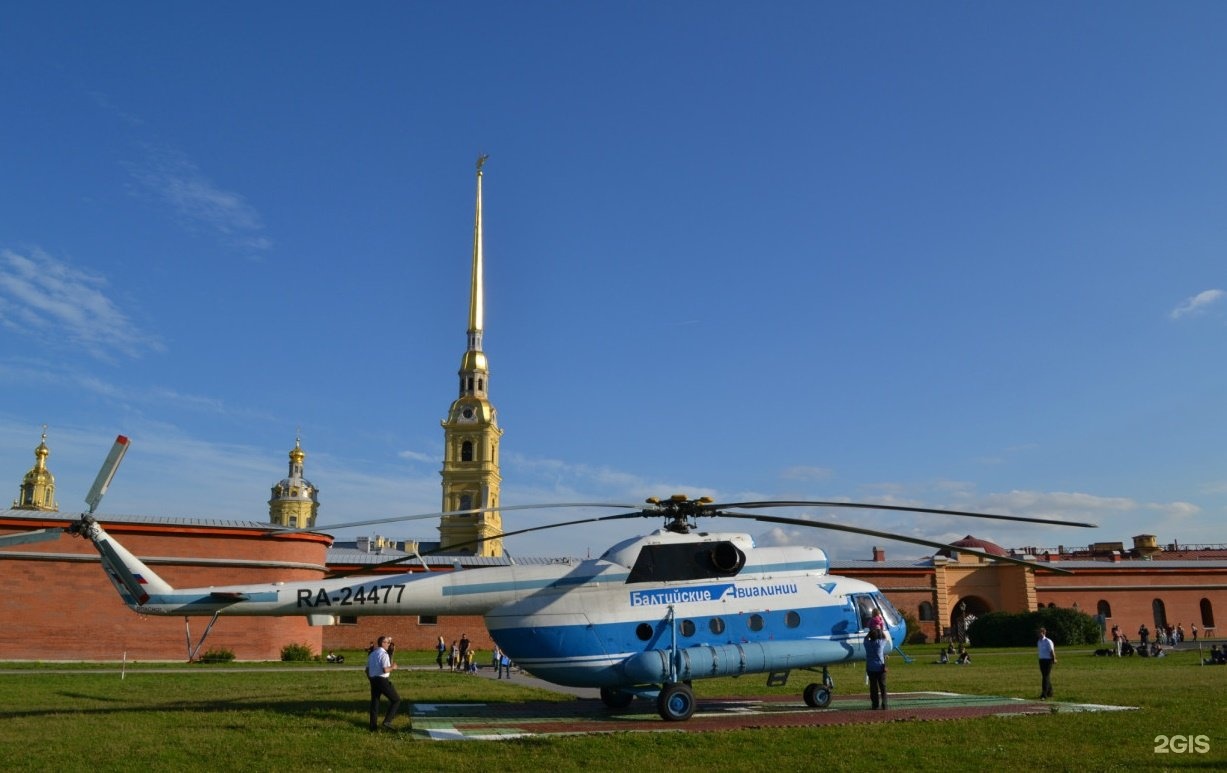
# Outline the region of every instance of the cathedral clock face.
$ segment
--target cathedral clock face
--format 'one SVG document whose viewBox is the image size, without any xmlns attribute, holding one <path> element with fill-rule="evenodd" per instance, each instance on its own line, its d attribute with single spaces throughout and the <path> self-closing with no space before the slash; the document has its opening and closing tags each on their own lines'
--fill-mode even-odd
<svg viewBox="0 0 1227 773">
<path fill-rule="evenodd" d="M 475 418 L 475 413 L 472 407 L 465 407 L 461 412 L 461 417 L 466 420 L 471 420 Z"/>
</svg>

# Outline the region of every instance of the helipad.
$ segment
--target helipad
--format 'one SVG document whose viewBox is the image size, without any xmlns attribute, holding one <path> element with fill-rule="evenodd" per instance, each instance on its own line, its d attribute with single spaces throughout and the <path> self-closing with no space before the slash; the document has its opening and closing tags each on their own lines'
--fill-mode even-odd
<svg viewBox="0 0 1227 773">
<path fill-rule="evenodd" d="M 826 725 L 861 724 L 894 721 L 931 721 L 991 716 L 1029 715 L 1073 712 L 1129 710 L 1133 707 L 1039 701 L 1005 697 L 932 692 L 893 693 L 888 711 L 872 711 L 865 696 L 837 696 L 828 709 L 812 709 L 794 697 L 712 698 L 699 700 L 696 712 L 689 721 L 681 723 L 666 722 L 658 716 L 651 701 L 636 701 L 629 709 L 611 710 L 594 698 L 563 702 L 536 701 L 504 704 L 484 703 L 417 703 L 411 707 L 412 734 L 418 738 L 432 740 L 494 740 L 532 736 L 618 732 L 709 731 L 774 727 L 816 727 Z"/>
</svg>

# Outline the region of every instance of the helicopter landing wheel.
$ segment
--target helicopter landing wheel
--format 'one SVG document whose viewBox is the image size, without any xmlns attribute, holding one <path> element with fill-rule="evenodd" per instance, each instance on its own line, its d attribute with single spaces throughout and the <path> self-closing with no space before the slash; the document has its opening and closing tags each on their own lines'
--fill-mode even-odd
<svg viewBox="0 0 1227 773">
<path fill-rule="evenodd" d="M 692 689 L 683 683 L 675 683 L 663 686 L 657 701 L 658 712 L 665 721 L 686 721 L 693 715 L 695 708 L 695 703 Z"/>
<path fill-rule="evenodd" d="M 633 693 L 625 692 L 603 686 L 600 690 L 600 697 L 603 703 L 608 707 L 612 709 L 623 709 L 630 705 L 635 697 Z"/>
<path fill-rule="evenodd" d="M 815 683 L 811 683 L 805 689 L 803 693 L 803 699 L 807 706 L 814 708 L 825 708 L 830 705 L 832 698 L 832 693 L 829 688 L 821 684 Z"/>
</svg>

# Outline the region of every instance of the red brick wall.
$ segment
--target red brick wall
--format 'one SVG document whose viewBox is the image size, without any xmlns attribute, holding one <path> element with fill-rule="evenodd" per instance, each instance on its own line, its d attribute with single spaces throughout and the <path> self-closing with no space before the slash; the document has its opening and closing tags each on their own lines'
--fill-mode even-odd
<svg viewBox="0 0 1227 773">
<path fill-rule="evenodd" d="M 58 541 L 0 549 L 0 660 L 120 660 L 185 660 L 187 655 L 183 617 L 165 618 L 139 615 L 127 609 L 104 574 L 90 543 L 63 535 Z M 171 584 L 183 587 L 319 579 L 321 570 L 225 564 L 224 560 L 323 565 L 327 539 L 314 535 L 274 538 L 257 529 L 216 529 L 181 526 L 151 526 L 106 523 L 107 530 L 140 558 L 185 558 L 167 563 L 149 561 L 153 569 Z M 1134 638 L 1141 623 L 1153 628 L 1152 600 L 1162 599 L 1169 623 L 1206 627 L 1198 604 L 1209 598 L 1221 630 L 1227 625 L 1227 568 L 1169 568 L 1160 561 L 1079 570 L 1071 577 L 1039 572 L 1035 576 L 1037 602 L 1067 607 L 1077 603 L 1081 610 L 1094 615 L 1100 598 L 1112 605 L 1112 620 Z M 401 649 L 430 650 L 439 634 L 449 643 L 466 633 L 481 655 L 488 656 L 493 644 L 480 617 L 441 617 L 436 624 L 422 624 L 417 617 L 358 617 L 358 624 L 311 628 L 303 618 L 221 617 L 202 649 L 230 649 L 240 660 L 278 660 L 282 646 L 293 643 L 306 644 L 316 654 L 338 649 L 361 649 L 381 634 L 392 633 Z M 841 572 L 877 584 L 899 609 L 917 618 L 920 603 L 932 600 L 933 570 L 866 567 Z M 208 623 L 208 617 L 191 618 L 192 641 L 197 641 Z M 30 530 L 30 521 L 0 523 L 0 533 Z M 195 566 L 188 561 L 201 557 L 224 561 L 221 565 Z M 931 641 L 937 632 L 934 623 L 924 622 L 921 627 Z"/>
<path fill-rule="evenodd" d="M 0 629 L 0 660 L 117 660 L 187 660 L 184 618 L 139 615 L 126 607 L 104 573 L 90 542 L 64 535 L 58 541 L 11 547 L 0 552 Z M 142 560 L 159 557 L 203 557 L 255 561 L 277 561 L 323 565 L 326 545 L 319 537 L 270 538 L 255 530 L 221 533 L 217 530 L 169 529 L 106 524 L 108 531 Z M 221 617 L 201 650 L 230 649 L 240 660 L 277 660 L 284 645 L 299 642 L 319 653 L 322 646 L 322 629 L 309 627 L 303 618 Z M 186 587 L 319 578 L 321 571 L 229 565 L 202 566 L 149 562 L 153 570 L 173 585 Z M 190 623 L 193 642 L 198 641 L 210 618 L 192 617 Z M 23 558 L 20 554 L 43 554 L 39 557 Z M 3 529 L 20 532 L 29 526 Z"/>
<path fill-rule="evenodd" d="M 381 635 L 388 634 L 394 636 L 399 650 L 433 650 L 438 636 L 442 635 L 447 645 L 459 640 L 462 634 L 466 634 L 474 647 L 488 658 L 492 650 L 493 642 L 488 633 L 482 616 L 457 616 L 437 618 L 438 624 L 422 624 L 416 616 L 394 617 L 359 617 L 357 625 L 343 625 L 331 626 L 323 629 L 323 644 L 325 651 L 345 649 L 364 649 Z"/>
<path fill-rule="evenodd" d="M 1174 569 L 1165 567 L 1163 562 L 1148 562 L 1142 566 L 1135 565 L 1124 571 L 1120 571 L 1121 564 L 1106 564 L 1104 569 L 1079 569 L 1072 577 L 1037 573 L 1037 599 L 1044 605 L 1052 603 L 1059 607 L 1071 607 L 1076 603 L 1081 611 L 1095 616 L 1100 599 L 1110 604 L 1111 615 L 1107 626 L 1119 625 L 1131 640 L 1136 640 L 1138 628 L 1144 623 L 1153 631 L 1154 627 L 1153 603 L 1155 599 L 1162 601 L 1168 623 L 1172 625 L 1182 624 L 1187 634 L 1191 632 L 1191 624 L 1195 623 L 1199 630 L 1204 630 L 1208 621 L 1202 620 L 1201 599 L 1209 599 L 1220 637 L 1227 622 L 1227 570 L 1206 568 Z"/>
</svg>

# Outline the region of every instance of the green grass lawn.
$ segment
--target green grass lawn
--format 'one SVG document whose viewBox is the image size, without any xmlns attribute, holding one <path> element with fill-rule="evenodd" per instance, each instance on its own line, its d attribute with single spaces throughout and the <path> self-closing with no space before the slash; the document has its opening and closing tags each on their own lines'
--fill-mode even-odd
<svg viewBox="0 0 1227 773">
<path fill-rule="evenodd" d="M 183 667 L 166 674 L 166 664 L 130 664 L 121 680 L 117 664 L 25 665 L 0 675 L 0 768 L 7 770 L 331 770 L 404 769 L 466 771 L 574 770 L 669 771 L 984 770 L 1055 770 L 1224 769 L 1227 765 L 1226 667 L 1200 667 L 1195 650 L 1160 659 L 1093 657 L 1089 651 L 1061 651 L 1054 677 L 1057 701 L 1137 706 L 1139 711 L 1067 714 L 710 733 L 688 732 L 682 723 L 663 733 L 629 733 L 487 742 L 426 742 L 405 733 L 372 736 L 366 730 L 367 683 L 361 672 L 362 653 L 348 653 L 345 666 L 281 669 L 282 663 Z M 1033 698 L 1039 693 L 1039 673 L 1031 649 L 975 651 L 972 666 L 935 665 L 935 647 L 909 649 L 915 663 L 891 659 L 888 682 L 892 691 L 932 690 Z M 426 670 L 399 672 L 396 684 L 407 701 L 517 702 L 527 699 L 571 700 L 566 696 L 507 683 Z M 695 682 L 697 697 L 770 694 L 780 689 L 798 697 L 810 674 L 794 674 L 787 688 L 765 688 L 763 676 Z M 864 694 L 863 672 L 855 664 L 832 668 L 838 694 Z M 1160 736 L 1204 736 L 1208 751 L 1154 752 Z M 399 653 L 399 662 L 432 662 L 430 653 Z"/>
</svg>

